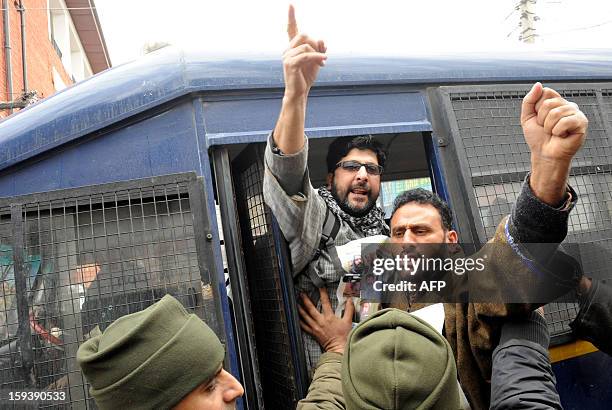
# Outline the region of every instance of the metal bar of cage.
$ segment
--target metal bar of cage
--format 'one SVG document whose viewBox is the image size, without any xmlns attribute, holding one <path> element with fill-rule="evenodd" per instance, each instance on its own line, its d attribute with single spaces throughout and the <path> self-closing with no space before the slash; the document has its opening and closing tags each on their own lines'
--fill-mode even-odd
<svg viewBox="0 0 612 410">
<path fill-rule="evenodd" d="M 259 409 L 264 408 L 262 387 L 257 356 L 253 318 L 248 289 L 247 276 L 238 223 L 238 213 L 236 205 L 236 199 L 231 172 L 229 156 L 227 148 L 221 147 L 213 150 L 213 161 L 218 199 L 221 215 L 229 277 L 229 282 L 232 292 L 233 310 L 237 328 L 240 329 L 236 332 L 241 358 L 240 365 L 242 372 L 242 379 L 245 389 L 245 402 L 248 409 Z"/>
<path fill-rule="evenodd" d="M 193 179 L 188 182 L 188 190 L 193 206 L 191 210 L 194 221 L 200 221 L 199 230 L 194 226 L 195 243 L 198 254 L 198 266 L 202 281 L 207 280 L 211 283 L 213 299 L 218 302 L 214 304 L 217 321 L 216 322 L 217 329 L 213 328 L 220 337 L 221 342 L 226 344 L 227 342 L 224 331 L 225 328 L 221 306 L 219 288 L 226 285 L 214 271 L 214 257 L 212 247 L 209 215 L 205 210 L 205 193 L 202 183 L 202 178 Z M 225 364 L 230 369 L 230 359 L 227 353 Z"/>
</svg>

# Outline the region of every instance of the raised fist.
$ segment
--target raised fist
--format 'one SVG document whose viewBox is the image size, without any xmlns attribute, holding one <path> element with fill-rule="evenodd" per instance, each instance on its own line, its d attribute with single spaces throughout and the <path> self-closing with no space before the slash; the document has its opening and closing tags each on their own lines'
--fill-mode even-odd
<svg viewBox="0 0 612 410">
<path fill-rule="evenodd" d="M 568 164 L 584 143 L 588 126 L 588 121 L 577 105 L 564 99 L 553 89 L 545 88 L 538 81 L 523 99 L 521 114 L 521 123 L 526 142 L 529 146 L 532 157 L 532 166 L 534 161 L 548 161 Z"/>
<path fill-rule="evenodd" d="M 315 40 L 302 33 L 299 33 L 296 21 L 294 8 L 291 4 L 289 7 L 287 32 L 289 37 L 289 46 L 283 55 L 283 64 L 285 84 L 285 97 L 292 98 L 306 98 L 310 89 L 318 74 L 320 67 L 324 65 L 327 57 L 325 53 L 327 48 L 322 40 Z"/>
</svg>

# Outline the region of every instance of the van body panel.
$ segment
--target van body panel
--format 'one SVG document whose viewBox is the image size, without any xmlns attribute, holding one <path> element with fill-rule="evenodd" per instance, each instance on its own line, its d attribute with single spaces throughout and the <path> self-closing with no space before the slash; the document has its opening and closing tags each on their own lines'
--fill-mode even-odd
<svg viewBox="0 0 612 410">
<path fill-rule="evenodd" d="M 183 96 L 195 93 L 219 91 L 237 91 L 245 93 L 263 89 L 282 90 L 282 66 L 277 59 L 214 58 L 200 53 L 185 53 L 170 46 L 137 60 L 102 72 L 19 112 L 20 118 L 18 122 L 6 119 L 0 123 L 0 170 L 115 123 Z M 584 50 L 570 52 L 482 53 L 396 58 L 339 57 L 331 59 L 317 80 L 316 87 L 346 87 L 380 85 L 426 85 L 435 84 L 523 82 L 536 81 L 566 81 L 578 78 L 585 81 L 612 80 L 612 50 Z"/>
<path fill-rule="evenodd" d="M 109 130 L 101 135 L 93 135 L 39 156 L 27 166 L 15 166 L 13 172 L 0 173 L 0 197 L 26 194 L 30 193 L 140 178 L 190 171 L 195 171 L 202 176 L 202 170 L 192 101 L 184 101 L 179 104 L 150 117 L 146 117 L 125 126 Z"/>
<path fill-rule="evenodd" d="M 425 97 L 419 92 L 388 92 L 357 88 L 350 93 L 340 92 L 313 93 L 308 102 L 306 121 L 307 126 L 306 131 L 310 138 L 333 137 L 346 135 L 390 133 L 422 131 L 431 131 L 431 126 L 427 114 Z M 269 120 L 277 116 L 281 106 L 281 98 L 262 95 L 255 105 L 252 99 L 230 99 L 211 101 L 204 101 L 204 113 L 207 143 L 211 146 L 265 141 L 274 123 Z"/>
</svg>

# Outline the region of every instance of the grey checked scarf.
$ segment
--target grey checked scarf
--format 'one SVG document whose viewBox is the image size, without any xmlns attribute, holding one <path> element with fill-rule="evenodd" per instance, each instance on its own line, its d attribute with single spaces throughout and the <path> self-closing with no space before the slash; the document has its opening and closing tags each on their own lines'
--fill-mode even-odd
<svg viewBox="0 0 612 410">
<path fill-rule="evenodd" d="M 388 236 L 390 232 L 388 227 L 384 220 L 384 211 L 380 208 L 376 206 L 366 215 L 362 217 L 355 217 L 348 214 L 340 208 L 340 207 L 330 191 L 325 186 L 318 189 L 319 194 L 324 200 L 328 208 L 338 217 L 351 226 L 352 229 L 357 232 L 361 232 L 365 236 L 371 236 L 383 234 Z"/>
</svg>

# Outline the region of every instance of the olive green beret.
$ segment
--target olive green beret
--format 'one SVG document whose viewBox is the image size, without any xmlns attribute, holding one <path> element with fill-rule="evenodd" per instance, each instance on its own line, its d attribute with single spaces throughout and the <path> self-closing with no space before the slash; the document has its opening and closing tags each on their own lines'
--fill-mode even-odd
<svg viewBox="0 0 612 410">
<path fill-rule="evenodd" d="M 455 360 L 451 347 L 443 336 L 423 320 L 397 309 L 384 309 L 375 314 L 352 331 L 348 339 L 342 363 L 342 379 L 343 391 L 347 409 L 436 409 L 451 410 L 461 408 Z"/>
<path fill-rule="evenodd" d="M 101 410 L 124 408 L 137 409 L 170 408 L 201 384 L 211 379 L 221 367 L 224 357 L 224 347 L 211 329 L 194 314 L 189 314 L 181 304 L 170 295 L 166 295 L 161 300 L 142 311 L 121 317 L 114 322 L 100 335 L 89 339 L 78 348 L 77 360 L 87 380 L 91 385 L 90 392 Z"/>
</svg>

